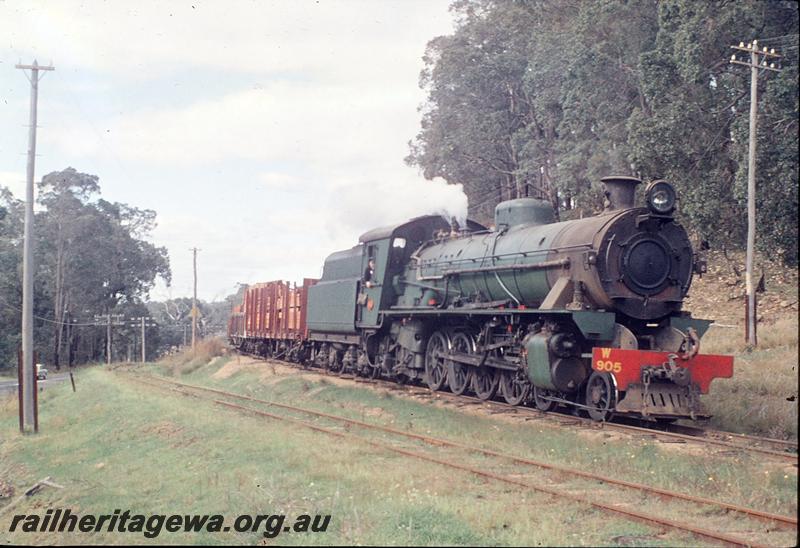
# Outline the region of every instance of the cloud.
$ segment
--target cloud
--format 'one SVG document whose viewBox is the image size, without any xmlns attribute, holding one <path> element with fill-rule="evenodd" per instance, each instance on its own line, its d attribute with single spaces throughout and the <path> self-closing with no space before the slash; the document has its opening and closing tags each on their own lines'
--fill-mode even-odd
<svg viewBox="0 0 800 548">
<path fill-rule="evenodd" d="M 382 86 L 310 85 L 297 82 L 278 81 L 267 84 L 262 88 L 239 91 L 215 99 L 198 101 L 179 108 L 136 110 L 112 117 L 104 124 L 105 134 L 99 140 L 96 125 L 78 120 L 54 128 L 43 135 L 45 141 L 80 156 L 91 156 L 99 152 L 103 140 L 124 161 L 187 165 L 208 164 L 233 158 L 275 162 L 288 162 L 317 167 L 352 166 L 355 161 L 365 168 L 364 161 L 385 158 L 387 151 L 396 151 L 399 166 L 407 141 L 415 132 L 417 121 L 407 114 L 421 98 L 415 88 L 388 95 Z"/>
<path fill-rule="evenodd" d="M 172 242 L 171 257 L 173 272 L 188 268 L 191 255 L 188 250 L 196 242 L 201 242 L 200 260 L 203 281 L 202 286 L 216 288 L 231 286 L 236 282 L 252 283 L 277 279 L 299 281 L 304 277 L 318 277 L 325 258 L 331 253 L 357 245 L 359 235 L 373 228 L 399 223 L 423 214 L 436 214 L 444 210 L 449 216 L 466 217 L 467 200 L 460 185 L 448 185 L 443 180 L 427 181 L 417 178 L 409 168 L 407 178 L 345 184 L 316 189 L 316 199 L 277 204 L 264 200 L 259 209 L 226 219 L 216 218 L 215 223 L 198 223 L 193 215 L 173 215 L 161 218 L 154 234 L 155 240 Z M 174 284 L 178 294 L 192 290 L 188 280 Z M 226 226 L 226 230 L 220 232 L 219 225 Z"/>
<path fill-rule="evenodd" d="M 26 176 L 24 172 L 0 171 L 0 186 L 7 187 L 14 195 L 16 199 L 25 200 L 26 184 Z"/>
<path fill-rule="evenodd" d="M 234 288 L 236 282 L 317 277 L 327 254 L 354 245 L 363 231 L 446 209 L 459 218 L 466 213 L 466 198 L 460 186 L 426 181 L 402 162 L 410 140 L 420 129 L 417 108 L 425 98 L 417 83 L 426 41 L 452 29 L 447 0 L 231 1 L 185 2 L 3 2 L 0 34 L 10 46 L 0 54 L 0 64 L 36 57 L 57 67 L 40 97 L 42 172 L 71 167 L 100 176 L 104 198 L 157 210 L 159 225 L 153 235 L 155 244 L 168 246 L 173 272 L 173 296 L 191 293 L 191 247 L 200 247 L 200 295 L 207 299 Z M 20 74 L 0 119 L 5 127 L 18 127 L 26 121 L 27 83 Z M 0 136 L 0 168 L 19 159 L 10 136 Z"/>
<path fill-rule="evenodd" d="M 43 61 L 58 53 L 59 62 L 114 74 L 127 79 L 157 78 L 183 67 L 252 73 L 288 73 L 313 74 L 332 80 L 404 80 L 403 70 L 419 71 L 415 63 L 410 63 L 404 45 L 410 35 L 428 36 L 425 30 L 437 24 L 431 16 L 447 17 L 446 9 L 433 11 L 429 0 L 336 1 L 290 0 L 267 2 L 195 0 L 191 2 L 123 1 L 101 2 L 5 2 L 5 23 L 0 22 L 0 33 L 20 53 L 41 54 Z"/>
<path fill-rule="evenodd" d="M 273 172 L 265 172 L 258 175 L 259 180 L 266 188 L 284 191 L 298 191 L 302 188 L 298 184 L 298 178 L 294 175 L 289 173 Z"/>
</svg>

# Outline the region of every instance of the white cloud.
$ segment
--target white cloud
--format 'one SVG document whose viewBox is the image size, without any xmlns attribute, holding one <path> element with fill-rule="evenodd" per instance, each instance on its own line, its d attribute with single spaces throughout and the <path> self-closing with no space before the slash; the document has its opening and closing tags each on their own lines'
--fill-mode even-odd
<svg viewBox="0 0 800 548">
<path fill-rule="evenodd" d="M 279 172 L 267 172 L 259 174 L 259 180 L 266 188 L 285 191 L 298 191 L 302 188 L 298 184 L 298 178 L 292 174 Z"/>
<path fill-rule="evenodd" d="M 337 80 L 403 79 L 403 70 L 419 71 L 417 65 L 409 60 L 404 44 L 410 34 L 423 33 L 433 25 L 429 0 L 336 1 L 290 0 L 264 2 L 234 1 L 213 1 L 171 2 L 145 1 L 131 2 L 118 0 L 108 2 L 44 1 L 6 2 L 4 22 L 0 21 L 0 32 L 16 51 L 40 55 L 44 61 L 57 54 L 60 62 L 115 74 L 122 78 L 151 78 L 172 72 L 183 66 L 188 68 L 207 67 L 217 70 L 256 73 L 288 72 L 318 75 Z"/>
<path fill-rule="evenodd" d="M 4 171 L 0 171 L 0 186 L 7 187 L 14 195 L 16 199 L 25 200 L 26 184 L 26 174 L 21 172 Z"/>
<path fill-rule="evenodd" d="M 153 241 L 169 248 L 173 272 L 173 296 L 191 293 L 191 246 L 200 247 L 200 297 L 207 299 L 235 290 L 235 283 L 281 278 L 291 280 L 318 276 L 324 258 L 333 251 L 354 245 L 360 232 L 446 208 L 461 218 L 467 207 L 461 187 L 426 181 L 403 163 L 408 141 L 420 130 L 417 108 L 425 97 L 417 85 L 426 41 L 450 30 L 449 0 L 301 1 L 117 2 L 0 2 L 0 33 L 11 46 L 0 54 L 0 64 L 36 57 L 56 65 L 55 77 L 45 81 L 40 106 L 42 171 L 71 167 L 100 176 L 104 198 L 156 209 L 159 222 Z M 27 82 L 20 75 L 6 104 L 20 104 L 0 111 L 3 127 L 19 127 L 26 120 Z M 11 177 L 20 155 L 0 138 L 0 178 Z"/>
<path fill-rule="evenodd" d="M 249 283 L 278 279 L 298 281 L 305 277 L 318 277 L 325 258 L 333 252 L 357 245 L 360 234 L 376 227 L 399 223 L 420 215 L 447 212 L 448 216 L 465 217 L 467 201 L 460 185 L 448 185 L 443 181 L 425 181 L 408 170 L 407 178 L 367 182 L 355 182 L 327 188 L 317 188 L 317 199 L 275 204 L 260 201 L 259 209 L 231 219 L 199 224 L 193 215 L 174 215 L 161 220 L 155 234 L 155 240 L 175 242 L 171 253 L 173 271 L 187 268 L 191 259 L 188 249 L 196 242 L 201 242 L 200 260 L 203 282 L 201 286 L 215 288 L 226 287 L 240 281 Z M 182 295 L 192 289 L 187 279 L 176 284 L 175 291 Z M 228 227 L 224 232 L 217 228 L 222 221 Z"/>
<path fill-rule="evenodd" d="M 381 86 L 315 85 L 281 81 L 268 84 L 261 89 L 236 92 L 211 100 L 203 100 L 178 108 L 126 112 L 107 121 L 102 139 L 123 160 L 140 162 L 191 165 L 212 163 L 233 158 L 258 160 L 268 162 L 292 162 L 324 167 L 361 165 L 365 169 L 386 156 L 386 151 L 395 151 L 398 167 L 407 141 L 415 133 L 418 120 L 408 115 L 421 97 L 414 88 L 387 96 Z M 73 123 L 60 125 L 42 135 L 43 139 L 78 156 L 91 156 L 100 152 L 101 142 L 96 127 L 88 121 L 73 120 Z"/>
</svg>

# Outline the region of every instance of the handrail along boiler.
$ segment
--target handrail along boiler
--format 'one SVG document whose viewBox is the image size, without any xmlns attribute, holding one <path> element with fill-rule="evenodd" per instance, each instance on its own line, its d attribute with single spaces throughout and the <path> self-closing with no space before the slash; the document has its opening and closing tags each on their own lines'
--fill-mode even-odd
<svg viewBox="0 0 800 548">
<path fill-rule="evenodd" d="M 293 361 L 312 363 L 329 369 L 392 378 L 401 382 L 422 381 L 433 390 L 448 389 L 458 395 L 470 391 L 483 400 L 499 396 L 512 405 L 530 401 L 544 411 L 562 404 L 586 411 L 593 419 L 605 420 L 615 413 L 664 420 L 707 417 L 699 396 L 708 392 L 711 379 L 732 376 L 733 358 L 699 353 L 700 339 L 712 322 L 695 318 L 681 309 L 695 273 L 705 272 L 705 262 L 694 253 L 685 229 L 673 218 L 678 198 L 671 184 L 659 179 L 646 186 L 646 207 L 634 206 L 635 188 L 642 181 L 629 177 L 604 177 L 605 211 L 594 217 L 558 222 L 550 203 L 529 197 L 497 204 L 494 227 L 490 230 L 471 220 L 459 231 L 440 216 L 425 216 L 363 234 L 357 246 L 328 256 L 320 280 L 304 280 L 297 317 L 307 322 L 288 337 L 262 329 L 257 337 L 244 331 L 240 317 L 247 314 L 248 300 L 232 315 L 229 332 L 232 345 L 267 356 L 279 354 Z M 371 284 L 361 282 L 368 260 L 376 260 Z"/>
</svg>

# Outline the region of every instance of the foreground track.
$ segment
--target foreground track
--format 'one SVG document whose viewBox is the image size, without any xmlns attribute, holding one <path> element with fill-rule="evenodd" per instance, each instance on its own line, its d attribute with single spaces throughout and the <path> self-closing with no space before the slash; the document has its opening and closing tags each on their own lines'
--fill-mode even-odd
<svg viewBox="0 0 800 548">
<path fill-rule="evenodd" d="M 441 448 L 445 447 L 498 459 L 518 465 L 530 466 L 567 476 L 578 477 L 601 482 L 607 486 L 644 492 L 667 500 L 674 499 L 739 514 L 743 518 L 753 518 L 796 531 L 797 521 L 794 517 L 779 515 L 685 494 L 572 469 L 443 439 L 422 435 L 326 413 L 211 388 L 188 384 L 161 377 L 149 376 L 133 376 L 135 380 L 151 386 L 179 391 L 184 394 L 209 400 L 219 405 L 242 412 L 277 420 L 285 421 L 331 435 L 364 443 L 376 448 L 467 472 L 484 478 L 528 488 L 550 495 L 618 514 L 627 518 L 686 532 L 708 539 L 734 545 L 755 545 L 752 541 L 690 524 L 676 521 L 624 507 L 619 503 L 607 503 L 601 502 L 520 479 L 516 475 L 500 475 L 495 472 L 458 463 L 464 460 L 462 453 L 455 458 L 444 459 L 398 447 L 395 443 L 389 445 L 345 432 L 324 427 L 301 420 L 231 403 L 231 399 L 258 404 L 315 417 L 343 425 L 347 429 L 353 426 L 425 443 L 429 447 Z M 221 400 L 214 397 L 226 398 Z"/>
<path fill-rule="evenodd" d="M 486 401 L 472 396 L 462 395 L 458 396 L 441 390 L 434 392 L 427 388 L 380 379 L 369 379 L 334 373 L 318 368 L 311 368 L 276 358 L 266 358 L 257 354 L 241 353 L 263 361 L 274 361 L 290 367 L 301 368 L 323 375 L 331 375 L 355 380 L 359 382 L 379 385 L 389 389 L 426 398 L 444 399 L 459 404 L 469 403 L 484 406 L 491 412 L 521 414 L 527 417 L 550 418 L 567 427 L 578 426 L 609 429 L 654 439 L 668 443 L 695 443 L 700 445 L 721 447 L 725 450 L 738 450 L 798 465 L 797 442 L 718 431 L 698 427 L 672 424 L 668 425 L 649 424 L 642 426 L 619 421 L 609 422 L 598 422 L 588 418 L 555 411 L 543 412 L 537 409 L 522 405 L 514 406 L 504 402 L 494 400 Z"/>
</svg>

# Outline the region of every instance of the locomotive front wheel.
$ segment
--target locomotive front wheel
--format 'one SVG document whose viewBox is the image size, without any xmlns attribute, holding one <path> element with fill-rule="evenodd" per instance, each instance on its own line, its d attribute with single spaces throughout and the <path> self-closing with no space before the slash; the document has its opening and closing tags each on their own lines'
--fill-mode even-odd
<svg viewBox="0 0 800 548">
<path fill-rule="evenodd" d="M 543 398 L 543 396 L 551 396 L 550 390 L 539 388 L 535 386 L 533 388 L 533 397 L 534 403 L 537 409 L 541 411 L 546 412 L 550 411 L 556 407 L 556 402 L 551 401 Z"/>
<path fill-rule="evenodd" d="M 446 357 L 449 347 L 448 339 L 441 332 L 437 331 L 432 334 L 428 341 L 425 354 L 425 379 L 428 386 L 432 391 L 437 391 L 441 389 L 446 379 L 447 370 Z"/>
<path fill-rule="evenodd" d="M 471 372 L 469 366 L 452 360 L 448 360 L 448 369 L 447 378 L 450 389 L 455 395 L 462 395 L 470 384 L 471 380 Z M 459 353 L 468 354 L 473 354 L 473 345 L 472 341 L 468 335 L 464 333 L 458 333 L 453 337 L 452 344 L 452 350 Z"/>
<path fill-rule="evenodd" d="M 472 380 L 472 389 L 478 398 L 485 401 L 493 398 L 497 392 L 499 384 L 500 376 L 497 370 L 484 366 L 478 368 L 473 371 Z"/>
<path fill-rule="evenodd" d="M 523 403 L 528 395 L 530 388 L 529 384 L 517 378 L 516 372 L 508 371 L 503 371 L 500 376 L 500 388 L 501 394 L 506 402 L 511 405 L 515 406 Z"/>
<path fill-rule="evenodd" d="M 616 397 L 612 379 L 608 373 L 601 373 L 596 371 L 590 376 L 585 389 L 585 403 L 590 418 L 597 421 L 607 421 L 611 419 L 616 403 Z"/>
</svg>

